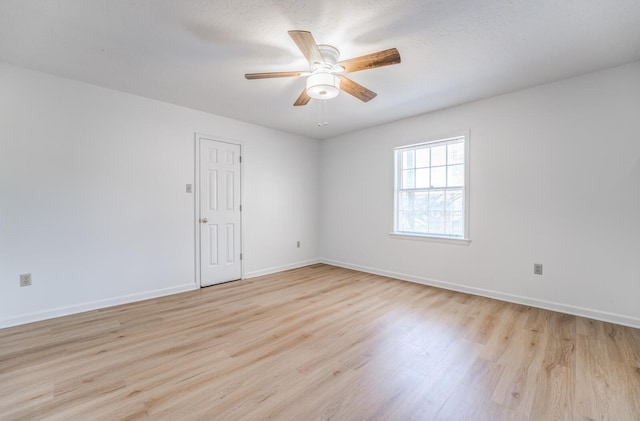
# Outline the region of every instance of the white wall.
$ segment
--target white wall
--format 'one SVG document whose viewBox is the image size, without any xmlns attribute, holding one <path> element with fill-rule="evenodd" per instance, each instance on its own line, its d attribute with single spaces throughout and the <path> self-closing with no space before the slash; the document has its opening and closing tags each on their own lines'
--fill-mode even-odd
<svg viewBox="0 0 640 421">
<path fill-rule="evenodd" d="M 194 132 L 198 132 L 244 142 L 244 237 L 245 277 L 302 265 L 318 257 L 318 228 L 319 142 L 253 125 L 0 63 L 0 327 L 194 288 L 194 195 L 185 193 L 185 184 L 194 182 Z M 19 288 L 20 273 L 33 273 L 33 286 Z M 302 248 L 296 248 L 296 240 L 302 241 Z"/>
<path fill-rule="evenodd" d="M 640 62 L 500 96 L 334 138 L 322 143 L 321 234 L 321 256 L 324 261 L 348 267 L 554 309 L 640 327 L 640 245 Z M 387 236 L 392 227 L 393 168 L 392 148 L 469 129 L 471 144 L 471 203 L 470 224 L 471 244 L 467 246 L 394 239 Z M 544 276 L 532 275 L 534 262 L 544 263 Z"/>
<path fill-rule="evenodd" d="M 612 69 L 477 102 L 319 142 L 241 122 L 11 66 L 0 63 L 0 327 L 194 288 L 194 196 L 184 192 L 185 184 L 194 182 L 194 131 L 244 142 L 244 230 L 245 276 L 250 277 L 316 261 L 319 255 L 326 262 L 640 327 L 640 273 L 637 269 L 640 231 L 640 62 Z M 392 147 L 467 129 L 471 136 L 471 246 L 390 239 L 388 235 L 392 225 Z M 33 286 L 20 289 L 18 274 L 33 273 Z M 532 275 L 532 263 L 544 263 L 544 276 Z"/>
</svg>

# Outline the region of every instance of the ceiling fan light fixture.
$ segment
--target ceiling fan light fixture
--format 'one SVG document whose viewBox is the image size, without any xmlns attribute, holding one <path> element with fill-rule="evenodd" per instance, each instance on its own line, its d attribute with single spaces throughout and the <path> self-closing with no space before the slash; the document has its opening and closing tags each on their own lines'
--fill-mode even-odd
<svg viewBox="0 0 640 421">
<path fill-rule="evenodd" d="M 339 85 L 340 86 L 341 79 L 330 73 L 322 72 L 318 72 L 309 76 L 306 81 L 306 90 L 309 97 L 316 99 L 330 99 L 336 97 L 340 91 Z"/>
</svg>

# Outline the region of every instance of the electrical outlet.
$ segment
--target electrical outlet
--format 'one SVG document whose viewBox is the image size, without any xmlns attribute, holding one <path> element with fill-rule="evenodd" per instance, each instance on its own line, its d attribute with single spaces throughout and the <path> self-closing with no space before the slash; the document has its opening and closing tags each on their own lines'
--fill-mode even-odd
<svg viewBox="0 0 640 421">
<path fill-rule="evenodd" d="M 537 275 L 542 275 L 543 273 L 543 265 L 539 263 L 534 263 L 534 274 Z"/>
<path fill-rule="evenodd" d="M 301 242 L 299 241 L 297 241 L 297 248 L 300 248 L 301 246 Z"/>
<path fill-rule="evenodd" d="M 30 286 L 32 285 L 32 281 L 31 274 L 21 274 L 20 277 L 20 285 L 21 287 Z"/>
</svg>

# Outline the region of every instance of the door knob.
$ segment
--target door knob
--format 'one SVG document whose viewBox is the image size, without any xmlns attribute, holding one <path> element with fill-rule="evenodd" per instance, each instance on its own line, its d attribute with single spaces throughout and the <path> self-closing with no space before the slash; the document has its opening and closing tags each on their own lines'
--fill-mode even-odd
<svg viewBox="0 0 640 421">
<path fill-rule="evenodd" d="M 202 220 L 201 218 L 201 223 L 208 223 L 208 219 L 207 218 L 203 218 Z"/>
</svg>

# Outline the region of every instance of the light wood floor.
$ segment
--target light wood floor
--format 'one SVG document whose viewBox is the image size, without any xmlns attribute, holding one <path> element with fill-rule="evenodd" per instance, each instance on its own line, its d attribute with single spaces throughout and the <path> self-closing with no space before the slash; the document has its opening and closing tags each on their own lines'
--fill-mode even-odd
<svg viewBox="0 0 640 421">
<path fill-rule="evenodd" d="M 58 419 L 62 420 L 123 419 L 309 420 L 313 419 L 472 420 L 640 420 L 640 330 L 439 289 L 324 265 L 313 266 L 152 300 L 22 326 L 0 330 L 0 420 Z"/>
</svg>

